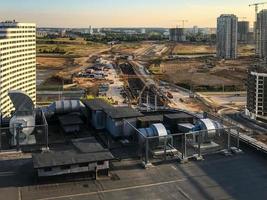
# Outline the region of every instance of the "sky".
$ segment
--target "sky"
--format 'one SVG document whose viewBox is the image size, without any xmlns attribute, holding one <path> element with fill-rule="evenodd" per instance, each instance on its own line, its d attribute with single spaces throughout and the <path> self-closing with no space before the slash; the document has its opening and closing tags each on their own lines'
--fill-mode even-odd
<svg viewBox="0 0 267 200">
<path fill-rule="evenodd" d="M 21 22 L 35 22 L 40 27 L 69 27 L 84 28 L 90 25 L 94 27 L 164 27 L 169 28 L 183 25 L 180 20 L 188 20 L 184 27 L 191 27 L 195 25 L 202 27 L 216 27 L 216 18 L 221 14 L 234 14 L 241 18 L 253 22 L 255 14 L 254 7 L 247 6 L 258 1 L 252 0 L 0 0 L 0 21 L 10 20 L 14 20 Z M 267 7 L 267 5 L 259 7 L 262 9 Z"/>
</svg>

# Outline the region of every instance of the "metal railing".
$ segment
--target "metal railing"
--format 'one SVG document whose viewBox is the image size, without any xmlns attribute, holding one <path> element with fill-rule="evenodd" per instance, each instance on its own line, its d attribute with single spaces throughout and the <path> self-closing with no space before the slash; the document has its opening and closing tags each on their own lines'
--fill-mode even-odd
<svg viewBox="0 0 267 200">
<path fill-rule="evenodd" d="M 194 159 L 199 160 L 205 155 L 213 154 L 218 153 L 231 154 L 232 149 L 240 150 L 239 141 L 239 127 L 234 126 L 225 128 L 211 130 L 195 131 L 197 132 L 179 133 L 171 134 L 163 136 L 158 136 L 148 137 L 141 132 L 134 126 L 128 122 L 129 127 L 130 126 L 136 131 L 137 135 L 142 142 L 139 142 L 139 155 L 143 164 L 146 166 L 147 165 L 154 162 L 170 160 L 175 159 L 181 161 L 187 161 L 190 159 Z M 236 133 L 233 138 L 232 132 Z"/>
<path fill-rule="evenodd" d="M 19 122 L 12 125 L 12 127 L 0 127 L 0 151 L 4 151 L 15 150 L 20 151 L 22 147 L 35 146 L 39 146 L 37 147 L 49 149 L 48 127 L 48 124 L 45 117 L 43 111 L 42 113 L 42 119 L 39 124 L 32 126 L 23 125 L 23 123 L 19 123 Z M 31 134 L 25 134 L 24 131 L 29 129 L 33 129 Z"/>
</svg>

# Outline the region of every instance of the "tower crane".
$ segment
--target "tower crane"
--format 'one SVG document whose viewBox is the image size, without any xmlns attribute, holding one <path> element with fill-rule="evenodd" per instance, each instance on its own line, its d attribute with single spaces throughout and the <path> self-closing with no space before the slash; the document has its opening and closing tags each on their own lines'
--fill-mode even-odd
<svg viewBox="0 0 267 200">
<path fill-rule="evenodd" d="M 189 22 L 187 21 L 189 20 L 180 20 L 177 22 L 182 22 L 182 28 L 186 27 L 185 26 L 185 23 Z"/>
<path fill-rule="evenodd" d="M 258 3 L 250 4 L 249 7 L 253 7 L 254 5 L 255 9 L 255 18 L 254 27 L 254 31 L 255 47 L 256 47 L 255 50 L 255 54 L 257 54 L 257 29 L 256 31 L 257 27 L 257 16 L 259 8 L 259 5 L 263 5 L 267 4 L 267 2 L 260 2 Z"/>
<path fill-rule="evenodd" d="M 259 7 L 259 5 L 262 5 L 267 4 L 267 2 L 260 2 L 258 3 L 250 4 L 249 7 L 253 7 L 254 5 L 255 9 L 255 21 L 257 21 L 257 15 Z"/>
<path fill-rule="evenodd" d="M 240 17 L 238 18 L 243 20 L 243 21 L 247 19 L 247 17 Z"/>
</svg>

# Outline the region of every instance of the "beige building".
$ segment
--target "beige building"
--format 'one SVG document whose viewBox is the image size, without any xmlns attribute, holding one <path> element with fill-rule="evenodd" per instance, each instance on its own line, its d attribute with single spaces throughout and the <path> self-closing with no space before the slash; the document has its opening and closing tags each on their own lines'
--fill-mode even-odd
<svg viewBox="0 0 267 200">
<path fill-rule="evenodd" d="M 0 25 L 0 111 L 4 116 L 8 116 L 13 109 L 13 105 L 8 96 L 8 90 L 21 90 L 29 95 L 32 99 L 36 105 L 36 25 L 31 23 L 20 23 L 13 21 L 8 21 L 6 22 L 1 22 Z"/>
</svg>

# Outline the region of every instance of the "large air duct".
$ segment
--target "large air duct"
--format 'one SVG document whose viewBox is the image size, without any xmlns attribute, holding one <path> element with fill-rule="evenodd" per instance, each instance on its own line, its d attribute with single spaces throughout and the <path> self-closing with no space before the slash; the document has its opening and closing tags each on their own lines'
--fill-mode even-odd
<svg viewBox="0 0 267 200">
<path fill-rule="evenodd" d="M 9 122 L 10 132 L 12 136 L 11 143 L 13 146 L 17 145 L 17 141 L 19 141 L 19 144 L 31 144 L 36 142 L 34 136 L 31 136 L 35 128 L 35 119 L 34 104 L 30 97 L 25 93 L 21 91 L 9 91 L 9 93 L 8 94 L 15 108 L 15 113 Z M 17 137 L 18 132 L 19 133 L 19 137 Z"/>
<path fill-rule="evenodd" d="M 212 141 L 209 139 L 212 138 L 215 136 L 220 134 L 223 127 L 219 122 L 209 119 L 201 119 L 197 121 L 195 126 L 192 130 L 192 132 L 200 132 L 197 134 L 200 134 L 201 132 L 202 138 L 202 142 L 208 142 Z"/>
<path fill-rule="evenodd" d="M 152 124 L 149 128 L 142 128 L 138 130 L 140 132 L 138 133 L 139 143 L 140 145 L 144 145 L 146 141 L 145 142 L 146 138 L 150 138 L 149 141 L 150 141 L 150 145 L 154 148 L 161 146 L 163 146 L 165 143 L 165 141 L 168 137 L 169 133 L 166 129 L 164 125 L 160 123 L 156 124 Z"/>
<path fill-rule="evenodd" d="M 57 101 L 53 103 L 47 107 L 43 109 L 43 111 L 46 117 L 50 117 L 55 114 L 67 114 L 73 112 L 78 112 L 85 107 L 83 103 L 79 100 L 60 100 L 62 101 Z"/>
</svg>

